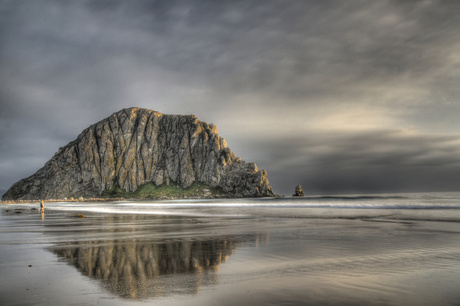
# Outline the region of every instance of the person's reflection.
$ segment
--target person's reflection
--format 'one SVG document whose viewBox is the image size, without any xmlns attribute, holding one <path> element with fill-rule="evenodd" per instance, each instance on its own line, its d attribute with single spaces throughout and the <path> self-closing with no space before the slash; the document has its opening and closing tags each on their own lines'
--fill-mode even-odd
<svg viewBox="0 0 460 306">
<path fill-rule="evenodd" d="M 129 241 L 89 241 L 70 243 L 60 246 L 52 251 L 57 255 L 73 265 L 83 274 L 102 281 L 104 286 L 115 294 L 129 298 L 143 298 L 168 295 L 173 293 L 178 294 L 197 293 L 201 285 L 216 284 L 218 280 L 217 272 L 220 264 L 226 261 L 234 251 L 237 242 L 232 239 L 222 239 L 220 240 L 198 241 L 176 241 L 157 243 L 133 240 Z"/>
</svg>

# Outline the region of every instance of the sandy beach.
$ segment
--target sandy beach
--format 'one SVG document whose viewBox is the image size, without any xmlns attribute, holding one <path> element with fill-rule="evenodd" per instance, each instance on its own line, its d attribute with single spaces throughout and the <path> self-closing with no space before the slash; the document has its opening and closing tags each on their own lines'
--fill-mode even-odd
<svg viewBox="0 0 460 306">
<path fill-rule="evenodd" d="M 0 305 L 127 305 L 140 304 L 176 305 L 254 305 L 261 304 L 346 305 L 367 304 L 390 305 L 455 305 L 460 299 L 458 288 L 460 284 L 460 206 L 457 193 L 430 197 L 415 195 L 373 197 L 225 200 L 91 203 L 49 203 L 43 216 L 36 209 L 38 204 L 1 206 L 0 219 Z"/>
</svg>

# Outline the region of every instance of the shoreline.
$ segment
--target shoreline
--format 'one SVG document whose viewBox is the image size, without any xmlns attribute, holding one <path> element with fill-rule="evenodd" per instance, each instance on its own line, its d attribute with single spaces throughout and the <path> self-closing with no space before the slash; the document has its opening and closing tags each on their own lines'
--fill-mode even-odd
<svg viewBox="0 0 460 306">
<path fill-rule="evenodd" d="M 164 200 L 176 200 L 199 199 L 205 200 L 220 199 L 231 199 L 252 198 L 250 199 L 259 198 L 266 198 L 264 197 L 240 197 L 220 195 L 211 195 L 213 196 L 199 197 L 189 196 L 171 197 L 163 196 L 163 197 L 127 198 L 122 197 L 112 198 L 82 198 L 74 199 L 76 198 L 53 199 L 48 199 L 26 200 L 1 200 L 0 205 L 15 204 L 38 204 L 42 201 L 46 203 L 67 202 L 101 202 L 124 201 L 141 201 Z M 285 196 L 275 195 L 275 198 L 283 197 Z"/>
<path fill-rule="evenodd" d="M 36 200 L 2 200 L 0 201 L 0 205 L 15 204 L 39 204 L 43 201 L 45 203 L 67 202 L 100 202 L 119 201 L 128 200 L 130 199 L 120 198 L 110 198 L 112 199 L 104 198 L 86 198 L 84 199 L 58 199 Z"/>
</svg>

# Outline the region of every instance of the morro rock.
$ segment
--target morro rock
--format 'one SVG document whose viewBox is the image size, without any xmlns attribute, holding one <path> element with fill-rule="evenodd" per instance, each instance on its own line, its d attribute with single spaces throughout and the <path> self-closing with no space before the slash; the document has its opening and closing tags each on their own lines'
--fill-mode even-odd
<svg viewBox="0 0 460 306">
<path fill-rule="evenodd" d="M 60 149 L 46 164 L 33 175 L 14 184 L 3 196 L 3 200 L 34 199 L 61 199 L 67 197 L 100 197 L 111 190 L 117 189 L 127 193 L 134 192 L 147 183 L 156 186 L 175 184 L 177 188 L 188 189 L 195 183 L 203 184 L 230 197 L 251 197 L 274 196 L 272 189 L 269 184 L 266 170 L 259 170 L 255 164 L 244 162 L 228 148 L 225 140 L 218 135 L 216 126 L 202 122 L 192 115 L 167 115 L 151 110 L 139 108 L 129 108 L 120 111 L 84 130 L 76 139 Z"/>
</svg>

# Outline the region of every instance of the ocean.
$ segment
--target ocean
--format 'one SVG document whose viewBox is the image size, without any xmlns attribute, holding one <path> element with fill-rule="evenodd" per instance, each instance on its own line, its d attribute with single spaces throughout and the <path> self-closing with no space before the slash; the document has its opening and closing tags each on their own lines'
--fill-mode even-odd
<svg viewBox="0 0 460 306">
<path fill-rule="evenodd" d="M 38 213 L 38 204 L 2 205 L 0 217 L 0 305 L 271 305 L 460 305 L 460 193 L 422 193 L 241 199 L 138 201 L 95 203 L 47 203 L 45 215 Z"/>
</svg>

